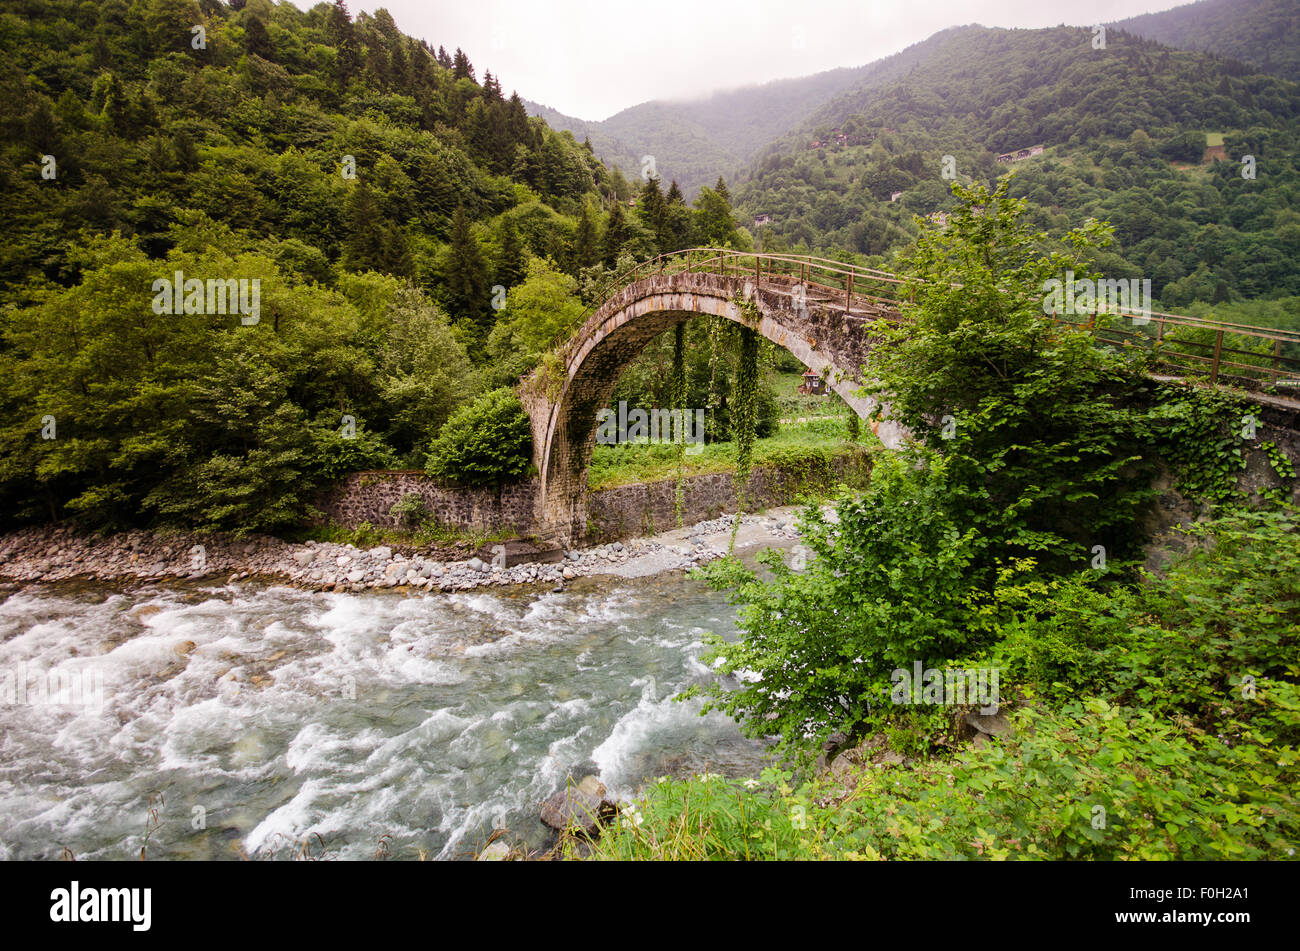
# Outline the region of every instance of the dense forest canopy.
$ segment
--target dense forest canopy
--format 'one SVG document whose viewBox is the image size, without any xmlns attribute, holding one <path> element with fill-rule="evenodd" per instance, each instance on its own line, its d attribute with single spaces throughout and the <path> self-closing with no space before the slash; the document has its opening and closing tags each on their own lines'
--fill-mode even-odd
<svg viewBox="0 0 1300 951">
<path fill-rule="evenodd" d="M 1114 222 L 1116 242 L 1091 262 L 1112 277 L 1149 277 L 1163 307 L 1300 326 L 1298 131 L 1300 85 L 1204 53 L 1180 52 L 1114 29 L 1099 50 L 1090 31 L 952 28 L 881 62 L 668 107 L 654 103 L 628 111 L 612 126 L 657 159 L 657 167 L 607 168 L 589 142 L 552 128 L 456 45 L 406 37 L 385 9 L 353 16 L 341 0 L 306 9 L 267 0 L 6 1 L 0 7 L 0 175 L 3 181 L 0 253 L 0 495 L 8 520 L 76 517 L 93 525 L 182 524 L 251 530 L 296 524 L 309 514 L 313 489 L 352 469 L 439 466 L 430 455 L 447 420 L 472 404 L 490 416 L 504 405 L 499 396 L 572 332 L 632 262 L 699 244 L 752 250 L 756 239 L 732 212 L 732 194 L 764 250 L 801 249 L 893 267 L 918 232 L 914 217 L 951 208 L 949 163 L 958 182 L 989 181 L 1007 169 L 996 154 L 1042 144 L 1045 153 L 1016 163 L 1012 195 L 1028 197 L 1031 223 L 1058 236 L 1090 216 Z M 709 439 L 727 439 L 735 355 L 719 352 L 717 327 L 691 325 L 684 374 L 689 404 L 710 406 Z M 671 348 L 661 339 L 624 375 L 615 398 L 663 405 Z M 186 304 L 185 280 L 257 288 L 257 314 Z M 757 157 L 743 186 L 704 173 L 727 155 L 744 153 L 815 108 L 808 120 Z M 776 427 L 776 404 L 767 390 L 756 401 L 761 432 Z M 157 283 L 176 280 L 175 307 L 159 310 Z M 689 160 L 690 192 L 671 176 L 676 155 Z"/>
<path fill-rule="evenodd" d="M 304 10 L 263 0 L 110 0 L 102 4 L 12 0 L 0 7 L 3 240 L 0 244 L 0 375 L 0 492 L 8 519 L 78 517 L 94 525 L 170 522 L 240 529 L 267 529 L 297 522 L 308 512 L 311 486 L 360 467 L 425 465 L 432 440 L 455 409 L 531 370 L 544 351 L 572 331 L 614 273 L 634 260 L 702 241 L 743 246 L 720 181 L 689 206 L 677 185 L 651 177 L 631 182 L 604 167 L 587 146 L 527 115 L 521 98 L 463 52 L 405 36 L 385 9 L 352 17 L 342 0 Z M 198 305 L 156 310 L 156 281 L 168 281 L 177 278 L 260 288 L 259 313 L 205 312 Z"/>
</svg>

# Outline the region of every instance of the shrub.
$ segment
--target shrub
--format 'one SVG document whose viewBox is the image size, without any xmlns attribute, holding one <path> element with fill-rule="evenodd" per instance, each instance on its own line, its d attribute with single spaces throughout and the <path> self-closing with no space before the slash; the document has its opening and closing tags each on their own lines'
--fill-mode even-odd
<svg viewBox="0 0 1300 951">
<path fill-rule="evenodd" d="M 706 662 L 716 661 L 719 675 L 746 674 L 734 688 L 724 678 L 686 692 L 708 696 L 707 709 L 716 708 L 741 721 L 741 729 L 754 736 L 779 734 L 781 748 L 786 754 L 807 755 L 811 737 L 866 721 L 873 706 L 888 690 L 890 671 L 922 659 L 927 665 L 989 645 L 996 606 L 991 600 L 998 574 L 984 569 L 988 540 L 953 514 L 959 510 L 960 488 L 954 489 L 944 460 L 933 456 L 928 464 L 914 469 L 909 460 L 886 454 L 878 458 L 866 494 L 839 502 L 833 522 L 812 506 L 801 519 L 803 542 L 815 555 L 804 571 L 792 571 L 780 558 L 759 556 L 776 573 L 775 583 L 766 581 L 730 558 L 706 566 L 701 574 L 715 587 L 732 589 L 732 600 L 743 605 L 739 623 L 746 636 L 737 644 L 710 637 Z"/>
<path fill-rule="evenodd" d="M 1149 713 L 1092 699 L 1054 711 L 1022 711 L 1015 719 L 1017 734 L 988 748 L 911 769 L 865 769 L 851 793 L 832 780 L 791 787 L 791 773 L 768 770 L 762 782 L 706 777 L 652 784 L 637 803 L 624 807 L 624 820 L 609 828 L 595 845 L 594 857 L 612 859 L 1096 859 L 1286 859 L 1293 851 L 1298 816 L 1289 788 L 1295 773 L 1293 752 L 1272 751 L 1276 765 L 1255 746 L 1235 747 Z M 1290 719 L 1296 719 L 1296 688 L 1285 684 Z"/>
<path fill-rule="evenodd" d="M 403 528 L 418 528 L 429 516 L 429 512 L 423 498 L 420 494 L 412 492 L 403 495 L 401 499 L 390 508 L 390 514 Z"/>
<path fill-rule="evenodd" d="M 489 392 L 456 411 L 447 421 L 431 444 L 427 471 L 432 477 L 463 486 L 492 486 L 517 481 L 526 476 L 529 470 L 532 450 L 531 424 L 514 392 L 506 387 Z"/>
</svg>

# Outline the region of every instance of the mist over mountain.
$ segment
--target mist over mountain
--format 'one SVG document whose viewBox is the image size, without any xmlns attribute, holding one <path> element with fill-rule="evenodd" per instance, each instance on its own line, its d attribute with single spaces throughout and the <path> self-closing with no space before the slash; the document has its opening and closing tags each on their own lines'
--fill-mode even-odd
<svg viewBox="0 0 1300 951">
<path fill-rule="evenodd" d="M 745 165 L 759 149 L 790 130 L 830 97 L 856 83 L 878 68 L 877 63 L 861 67 L 836 69 L 806 77 L 717 92 L 695 101 L 651 101 L 625 109 L 605 120 L 592 122 L 570 117 L 550 107 L 526 101 L 529 114 L 543 118 L 551 128 L 570 131 L 580 141 L 589 137 L 596 155 L 633 178 L 640 175 L 645 156 L 653 156 L 656 172 L 665 183 L 675 180 L 689 198 L 703 186 Z"/>
</svg>

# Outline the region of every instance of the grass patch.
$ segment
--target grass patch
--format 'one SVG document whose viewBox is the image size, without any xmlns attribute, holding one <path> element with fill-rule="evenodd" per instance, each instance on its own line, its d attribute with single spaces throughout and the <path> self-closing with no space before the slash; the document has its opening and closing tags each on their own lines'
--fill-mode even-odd
<svg viewBox="0 0 1300 951">
<path fill-rule="evenodd" d="M 638 443 L 613 446 L 596 445 L 587 481 L 591 490 L 607 489 L 631 484 L 675 479 L 678 471 L 678 451 L 676 445 Z M 846 441 L 844 417 L 833 417 L 782 426 L 775 436 L 755 441 L 753 460 L 754 467 L 777 465 L 788 466 L 798 456 L 813 451 L 827 458 L 863 450 Z M 685 476 L 736 471 L 736 449 L 732 441 L 706 444 L 697 455 L 683 455 Z"/>
</svg>

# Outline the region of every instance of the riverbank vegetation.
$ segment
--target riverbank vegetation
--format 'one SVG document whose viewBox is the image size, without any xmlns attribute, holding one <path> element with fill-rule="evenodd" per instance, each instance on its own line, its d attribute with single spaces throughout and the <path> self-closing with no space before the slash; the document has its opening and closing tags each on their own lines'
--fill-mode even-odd
<svg viewBox="0 0 1300 951">
<path fill-rule="evenodd" d="M 877 359 L 873 373 L 916 438 L 907 452 L 878 458 L 867 491 L 840 500 L 832 518 L 811 507 L 800 522 L 812 558 L 798 569 L 772 554 L 765 577 L 729 558 L 701 572 L 740 606 L 741 641 L 706 640 L 714 677 L 684 692 L 736 718 L 747 735 L 771 738 L 784 764 L 747 783 L 708 776 L 653 784 L 594 847 L 599 858 L 1292 858 L 1300 817 L 1294 801 L 1299 735 L 1300 515 L 1275 495 L 1249 508 L 1242 492 L 1221 491 L 1244 464 L 1240 406 L 1193 388 L 1150 390 L 1138 354 L 1097 349 L 1082 332 L 1044 319 L 1034 292 L 1047 270 L 1069 266 L 1106 237 L 1104 228 L 1081 229 L 1059 246 L 1030 231 L 1005 186 L 958 188 L 951 226 L 923 234 L 910 264 L 917 290 L 909 336 Z M 1155 459 L 1170 460 L 1183 490 L 1202 504 L 1203 519 L 1188 528 L 1189 552 L 1161 573 L 1138 566 Z M 991 700 L 944 693 L 899 692 L 899 670 L 910 676 L 921 670 L 998 672 Z M 1190 446 L 1187 427 L 1204 429 Z M 960 276 L 963 297 L 948 288 Z"/>
</svg>

